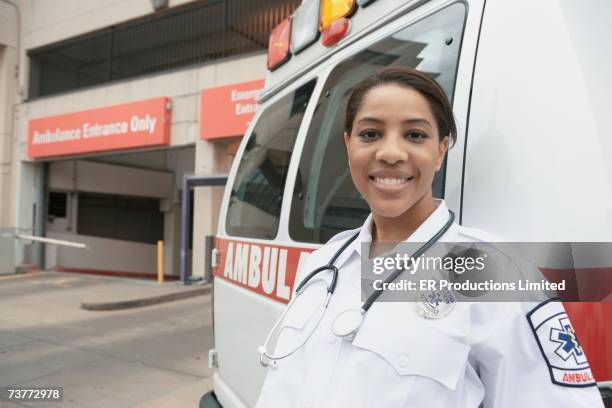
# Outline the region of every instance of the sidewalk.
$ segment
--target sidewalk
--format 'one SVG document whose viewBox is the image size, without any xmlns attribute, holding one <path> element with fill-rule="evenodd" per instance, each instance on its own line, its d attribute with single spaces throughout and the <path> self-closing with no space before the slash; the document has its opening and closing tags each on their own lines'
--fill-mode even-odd
<svg viewBox="0 0 612 408">
<path fill-rule="evenodd" d="M 200 284 L 184 285 L 179 282 L 165 282 L 159 285 L 156 281 L 140 280 L 134 280 L 123 278 L 104 278 L 107 279 L 121 279 L 121 285 L 108 285 L 100 288 L 94 293 L 89 294 L 81 300 L 81 308 L 93 311 L 104 311 L 128 309 L 147 306 L 179 300 L 210 293 L 211 288 L 209 284 Z"/>
</svg>

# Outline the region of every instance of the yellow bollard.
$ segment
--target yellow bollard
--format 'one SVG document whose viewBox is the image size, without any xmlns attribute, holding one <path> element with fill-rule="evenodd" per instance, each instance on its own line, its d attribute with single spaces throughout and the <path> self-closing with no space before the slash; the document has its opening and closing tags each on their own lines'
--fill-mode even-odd
<svg viewBox="0 0 612 408">
<path fill-rule="evenodd" d="M 162 284 L 164 281 L 164 262 L 163 245 L 163 241 L 161 241 L 163 240 L 157 241 L 157 270 L 158 284 Z"/>
</svg>

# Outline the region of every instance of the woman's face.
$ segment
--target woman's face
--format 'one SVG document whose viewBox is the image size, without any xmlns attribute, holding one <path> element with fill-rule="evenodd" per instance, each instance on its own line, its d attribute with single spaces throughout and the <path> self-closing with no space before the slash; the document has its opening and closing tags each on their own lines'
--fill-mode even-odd
<svg viewBox="0 0 612 408">
<path fill-rule="evenodd" d="M 349 161 L 350 171 L 354 183 L 374 214 L 388 218 L 393 218 L 401 216 L 420 203 L 431 205 L 433 177 L 440 168 L 448 147 L 448 136 L 440 141 L 438 127 L 427 99 L 415 90 L 397 85 L 389 84 L 370 89 L 365 95 L 354 119 L 352 133 L 344 135 Z"/>
</svg>

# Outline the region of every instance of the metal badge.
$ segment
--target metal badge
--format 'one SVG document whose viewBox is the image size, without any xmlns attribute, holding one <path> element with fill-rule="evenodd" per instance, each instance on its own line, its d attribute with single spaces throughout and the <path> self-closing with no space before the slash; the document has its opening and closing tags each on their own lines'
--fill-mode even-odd
<svg viewBox="0 0 612 408">
<path fill-rule="evenodd" d="M 441 318 L 449 314 L 456 305 L 456 299 L 452 292 L 446 288 L 442 290 L 437 290 L 421 293 L 419 297 L 421 301 L 417 302 L 418 313 L 423 317 L 431 319 L 436 319 Z"/>
</svg>

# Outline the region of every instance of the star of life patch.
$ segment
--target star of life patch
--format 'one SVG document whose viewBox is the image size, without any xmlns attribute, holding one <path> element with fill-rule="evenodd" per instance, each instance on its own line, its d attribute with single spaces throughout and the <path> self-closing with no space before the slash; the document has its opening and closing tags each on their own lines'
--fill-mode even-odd
<svg viewBox="0 0 612 408">
<path fill-rule="evenodd" d="M 596 385 L 589 365 L 581 345 L 561 302 L 555 299 L 551 299 L 539 304 L 527 314 L 527 318 L 550 372 L 552 382 L 558 385 L 570 387 L 584 387 Z"/>
</svg>

